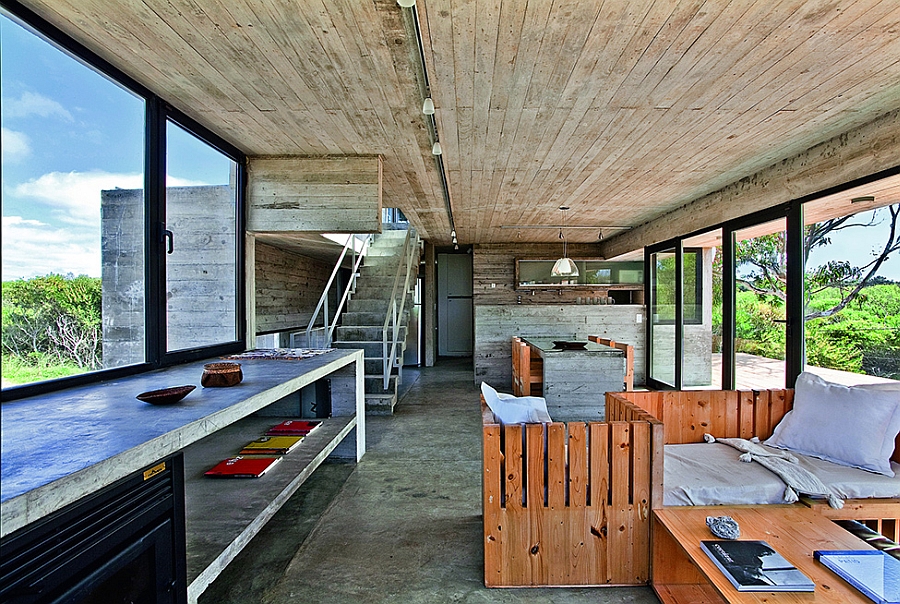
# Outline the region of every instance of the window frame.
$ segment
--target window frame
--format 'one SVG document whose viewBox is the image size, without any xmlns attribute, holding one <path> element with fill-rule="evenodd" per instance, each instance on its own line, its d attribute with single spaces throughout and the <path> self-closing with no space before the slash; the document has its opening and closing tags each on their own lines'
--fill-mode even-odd
<svg viewBox="0 0 900 604">
<path fill-rule="evenodd" d="M 141 373 L 160 368 L 246 350 L 246 311 L 245 306 L 246 268 L 244 264 L 246 171 L 246 156 L 241 150 L 176 108 L 95 53 L 56 28 L 34 12 L 13 0 L 0 0 L 4 15 L 31 30 L 55 47 L 143 100 L 145 104 L 144 125 L 145 136 L 144 150 L 145 338 L 145 362 L 0 389 L 0 401 L 8 401 Z M 163 234 L 166 196 L 166 125 L 169 120 L 236 163 L 235 204 L 235 340 L 170 352 L 166 352 L 166 282 Z"/>
</svg>

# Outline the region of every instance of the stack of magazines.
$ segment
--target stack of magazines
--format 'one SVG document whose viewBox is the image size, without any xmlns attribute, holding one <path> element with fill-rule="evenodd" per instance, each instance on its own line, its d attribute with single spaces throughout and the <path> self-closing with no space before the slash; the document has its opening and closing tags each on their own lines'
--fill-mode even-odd
<svg viewBox="0 0 900 604">
<path fill-rule="evenodd" d="M 236 456 L 221 461 L 205 473 L 206 476 L 221 478 L 258 478 L 267 472 L 286 455 L 300 444 L 307 435 L 320 425 L 321 421 L 313 420 L 294 419 L 287 420 L 268 429 L 265 435 L 245 445 Z"/>
</svg>

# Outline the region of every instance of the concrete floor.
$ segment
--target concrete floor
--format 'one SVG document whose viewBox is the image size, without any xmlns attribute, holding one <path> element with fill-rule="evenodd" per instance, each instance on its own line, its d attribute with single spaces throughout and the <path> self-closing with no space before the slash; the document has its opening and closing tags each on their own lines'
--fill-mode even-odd
<svg viewBox="0 0 900 604">
<path fill-rule="evenodd" d="M 617 603 L 658 604 L 650 588 L 514 589 L 488 589 L 483 586 L 480 460 L 481 456 L 480 415 L 470 359 L 442 361 L 432 368 L 403 371 L 407 389 L 392 417 L 367 417 L 368 453 L 357 466 L 325 463 L 201 597 L 201 604 L 280 604 L 290 602 L 333 603 L 559 603 Z"/>
</svg>

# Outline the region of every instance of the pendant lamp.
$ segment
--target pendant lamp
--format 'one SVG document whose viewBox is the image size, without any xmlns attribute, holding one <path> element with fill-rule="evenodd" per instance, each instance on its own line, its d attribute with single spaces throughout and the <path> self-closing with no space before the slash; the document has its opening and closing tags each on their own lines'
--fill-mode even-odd
<svg viewBox="0 0 900 604">
<path fill-rule="evenodd" d="M 567 241 L 563 232 L 563 227 L 560 227 L 559 238 L 563 239 L 564 245 L 563 257 L 557 260 L 551 270 L 551 276 L 558 277 L 574 277 L 579 275 L 578 269 L 573 260 L 568 257 L 567 252 Z M 563 213 L 563 226 L 567 224 L 566 219 L 567 215 L 566 212 L 570 209 L 566 206 L 560 206 L 560 209 Z"/>
</svg>

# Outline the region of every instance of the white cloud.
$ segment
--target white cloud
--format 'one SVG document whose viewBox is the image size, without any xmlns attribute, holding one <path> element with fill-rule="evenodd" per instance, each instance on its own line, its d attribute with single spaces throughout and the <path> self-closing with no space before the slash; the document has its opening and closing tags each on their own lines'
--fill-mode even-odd
<svg viewBox="0 0 900 604">
<path fill-rule="evenodd" d="M 4 127 L 0 131 L 0 147 L 2 147 L 2 161 L 5 163 L 15 163 L 20 161 L 32 154 L 29 139 L 24 133 L 8 129 Z"/>
<path fill-rule="evenodd" d="M 32 116 L 47 117 L 57 117 L 69 122 L 75 121 L 72 114 L 60 103 L 41 94 L 25 91 L 17 98 L 7 98 L 3 100 L 3 113 L 6 118 L 19 118 Z"/>
<path fill-rule="evenodd" d="M 49 208 L 53 217 L 68 224 L 89 227 L 98 227 L 100 219 L 101 191 L 118 188 L 131 189 L 143 189 L 143 175 L 138 173 L 134 174 L 118 174 L 99 171 L 90 172 L 51 172 L 16 186 L 13 190 L 15 195 L 32 199 Z"/>
<path fill-rule="evenodd" d="M 100 241 L 99 233 L 88 230 L 59 229 L 40 221 L 25 219 L 19 216 L 2 216 L 2 277 L 3 281 L 45 275 L 51 273 L 66 274 L 70 272 L 76 275 L 85 274 L 99 278 L 101 266 Z"/>
</svg>

